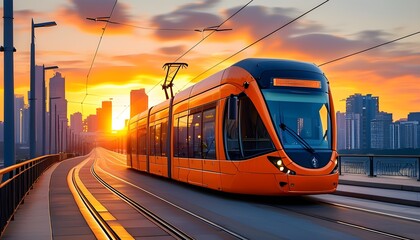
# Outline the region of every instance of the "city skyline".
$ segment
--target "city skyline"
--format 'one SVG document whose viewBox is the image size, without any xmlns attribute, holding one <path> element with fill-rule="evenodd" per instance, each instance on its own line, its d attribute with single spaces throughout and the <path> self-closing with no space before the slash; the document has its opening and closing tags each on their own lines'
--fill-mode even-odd
<svg viewBox="0 0 420 240">
<path fill-rule="evenodd" d="M 165 1 L 157 7 L 155 3 L 140 3 L 136 1 L 119 1 L 110 20 L 123 24 L 108 24 L 94 61 L 93 58 L 105 23 L 89 21 L 85 17 L 100 17 L 109 15 L 114 4 L 113 0 L 95 1 L 62 0 L 58 1 L 45 0 L 41 4 L 18 1 L 14 2 L 15 58 L 15 93 L 24 95 L 27 103 L 26 93 L 29 89 L 29 62 L 30 22 L 56 21 L 58 25 L 53 28 L 36 30 L 36 65 L 59 65 L 58 71 L 66 78 L 66 97 L 68 101 L 68 117 L 75 112 L 81 112 L 84 118 L 94 113 L 103 101 L 113 98 L 113 129 L 120 129 L 129 116 L 130 90 L 144 88 L 149 96 L 149 107 L 166 99 L 158 83 L 164 78 L 163 63 L 174 61 L 209 33 L 193 31 L 220 24 L 248 2 L 206 1 L 197 2 L 189 1 Z M 188 68 L 180 71 L 174 83 L 175 92 L 191 85 L 207 75 L 212 74 L 244 58 L 251 57 L 266 57 L 296 59 L 318 64 L 418 31 L 414 22 L 420 22 L 418 12 L 420 5 L 419 1 L 406 1 L 402 4 L 394 1 L 357 1 L 353 2 L 331 1 L 261 42 L 232 58 L 196 79 L 198 75 L 222 60 L 320 3 L 316 1 L 257 1 L 250 4 L 224 24 L 222 28 L 232 28 L 232 31 L 216 32 L 179 60 L 189 64 Z M 394 117 L 398 119 L 416 111 L 420 101 L 419 69 L 420 57 L 418 46 L 420 34 L 377 49 L 321 67 L 330 81 L 336 109 L 343 111 L 346 106 L 342 99 L 355 92 L 363 94 L 371 93 L 381 97 L 383 111 L 394 113 Z M 192 31 L 160 31 L 143 28 L 182 28 Z M 48 71 L 45 79 L 49 78 L 55 73 Z M 0 108 L 3 114 L 2 98 Z M 0 73 L 3 77 L 3 68 Z"/>
<path fill-rule="evenodd" d="M 420 110 L 415 112 L 410 112 L 406 118 L 397 119 L 393 119 L 393 113 L 381 111 L 380 104 L 380 98 L 371 94 L 363 95 L 359 93 L 354 93 L 346 98 L 346 112 L 336 111 L 337 133 L 337 150 L 363 150 L 367 151 L 371 150 L 400 149 L 420 149 Z"/>
</svg>

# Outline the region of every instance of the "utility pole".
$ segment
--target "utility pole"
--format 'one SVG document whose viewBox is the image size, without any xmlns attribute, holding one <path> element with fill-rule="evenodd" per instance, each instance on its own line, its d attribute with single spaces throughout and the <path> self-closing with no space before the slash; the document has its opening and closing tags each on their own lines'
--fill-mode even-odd
<svg viewBox="0 0 420 240">
<path fill-rule="evenodd" d="M 13 55 L 15 50 L 13 44 L 13 0 L 3 0 L 4 22 L 4 47 L 1 47 L 1 50 L 4 51 L 4 116 L 4 166 L 7 167 L 15 164 L 15 140 L 14 103 L 14 60 Z"/>
</svg>

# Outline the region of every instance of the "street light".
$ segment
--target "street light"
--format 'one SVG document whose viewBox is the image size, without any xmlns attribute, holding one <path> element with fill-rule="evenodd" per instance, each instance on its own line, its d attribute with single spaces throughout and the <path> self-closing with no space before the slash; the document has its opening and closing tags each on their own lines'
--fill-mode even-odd
<svg viewBox="0 0 420 240">
<path fill-rule="evenodd" d="M 30 118 L 30 158 L 36 158 L 36 121 L 35 116 L 36 112 L 35 105 L 35 99 L 36 98 L 35 89 L 35 45 L 34 41 L 35 37 L 34 33 L 35 28 L 47 27 L 56 26 L 56 22 L 52 22 L 34 23 L 32 18 L 31 27 L 31 49 L 30 56 L 31 54 L 30 63 Z"/>
<path fill-rule="evenodd" d="M 45 71 L 47 70 L 56 69 L 59 67 L 57 66 L 51 66 L 45 67 L 45 65 L 43 65 L 43 82 L 42 87 L 43 85 L 42 92 L 42 131 L 41 131 L 43 135 L 42 142 L 42 155 L 45 155 L 46 151 L 46 139 L 45 135 L 46 131 L 46 95 L 45 91 L 46 87 L 45 82 Z"/>
</svg>

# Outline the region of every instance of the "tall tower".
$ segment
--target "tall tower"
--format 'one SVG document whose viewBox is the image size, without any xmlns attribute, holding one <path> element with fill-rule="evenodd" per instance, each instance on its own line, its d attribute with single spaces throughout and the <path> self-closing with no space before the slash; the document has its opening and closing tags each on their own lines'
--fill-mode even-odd
<svg viewBox="0 0 420 240">
<path fill-rule="evenodd" d="M 70 115 L 70 129 L 71 129 L 73 133 L 79 134 L 79 133 L 83 132 L 83 127 L 82 114 L 79 112 L 77 112 Z"/>
<path fill-rule="evenodd" d="M 379 111 L 379 97 L 372 96 L 371 94 L 364 95 L 358 94 L 354 94 L 346 99 L 346 115 L 350 116 L 354 116 L 359 115 L 360 117 L 360 149 L 369 149 L 371 142 L 371 120 L 375 119 L 376 115 Z"/>
<path fill-rule="evenodd" d="M 133 90 L 130 93 L 130 118 L 148 109 L 148 97 L 146 93 L 144 88 L 141 88 L 143 89 Z"/>
<path fill-rule="evenodd" d="M 391 147 L 390 139 L 391 137 L 391 132 L 390 132 L 392 121 L 392 114 L 390 113 L 383 112 L 379 112 L 376 116 L 371 122 L 371 148 L 376 149 L 390 149 Z"/>
<path fill-rule="evenodd" d="M 51 137 L 48 145 L 51 146 L 51 153 L 56 153 L 61 151 L 65 151 L 66 142 L 67 124 L 67 101 L 65 98 L 65 79 L 60 72 L 56 72 L 54 76 L 50 78 L 49 87 L 49 112 L 50 112 L 48 121 L 50 126 L 47 132 Z"/>
<path fill-rule="evenodd" d="M 23 131 L 22 118 L 24 107 L 24 96 L 20 95 L 15 95 L 15 107 L 14 111 L 15 131 L 15 143 L 20 144 L 23 142 Z"/>
<path fill-rule="evenodd" d="M 346 149 L 346 114 L 339 111 L 336 113 L 337 131 L 337 149 L 339 150 Z"/>
<path fill-rule="evenodd" d="M 108 133 L 112 132 L 112 101 L 103 101 L 102 103 L 102 107 L 97 109 L 97 113 L 98 129 L 99 132 L 103 132 Z"/>
</svg>

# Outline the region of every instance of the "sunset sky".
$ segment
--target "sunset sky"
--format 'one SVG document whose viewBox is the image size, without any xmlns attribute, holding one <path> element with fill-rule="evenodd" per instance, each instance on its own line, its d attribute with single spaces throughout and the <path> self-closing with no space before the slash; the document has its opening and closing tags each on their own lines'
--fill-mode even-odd
<svg viewBox="0 0 420 240">
<path fill-rule="evenodd" d="M 29 62 L 31 17 L 36 22 L 56 21 L 58 26 L 50 28 L 39 28 L 35 30 L 36 40 L 36 64 L 45 66 L 58 65 L 58 70 L 66 79 L 66 96 L 69 114 L 81 111 L 84 118 L 100 107 L 101 101 L 113 99 L 113 129 L 122 128 L 125 119 L 129 117 L 129 92 L 133 89 L 145 88 L 149 96 L 149 106 L 164 101 L 164 95 L 160 85 L 154 88 L 166 76 L 162 67 L 164 63 L 174 61 L 210 32 L 201 33 L 193 30 L 218 25 L 250 1 L 203 0 L 199 1 L 176 0 L 145 1 L 131 0 L 119 0 L 110 20 L 123 24 L 108 24 L 95 60 L 93 60 L 105 23 L 89 21 L 85 17 L 109 17 L 115 0 L 44 0 L 34 1 L 14 0 L 14 44 L 17 51 L 14 55 L 15 94 L 25 95 L 26 102 L 29 88 Z M 416 0 L 330 0 L 328 3 L 208 72 L 205 76 L 212 74 L 242 59 L 250 57 L 265 57 L 301 60 L 318 64 L 385 42 L 420 31 L 420 1 Z M 406 117 L 409 112 L 420 111 L 420 33 L 411 37 L 359 55 L 320 67 L 329 79 L 337 110 L 345 111 L 345 98 L 355 93 L 372 94 L 380 98 L 380 110 L 393 113 L 394 121 Z M 322 2 L 313 0 L 255 0 L 220 28 L 232 28 L 232 31 L 216 32 L 178 61 L 188 63 L 189 68 L 180 70 L 174 84 L 175 92 L 200 80 L 194 78 L 221 61 Z M 3 56 L 0 57 L 0 95 L 3 96 Z M 158 28 L 181 28 L 189 31 L 163 31 Z M 0 121 L 3 121 L 3 97 L 0 98 Z M 0 39 L 3 46 L 3 22 L 0 27 Z M 46 79 L 53 77 L 52 70 L 46 72 Z M 89 71 L 93 61 L 93 68 Z"/>
</svg>

